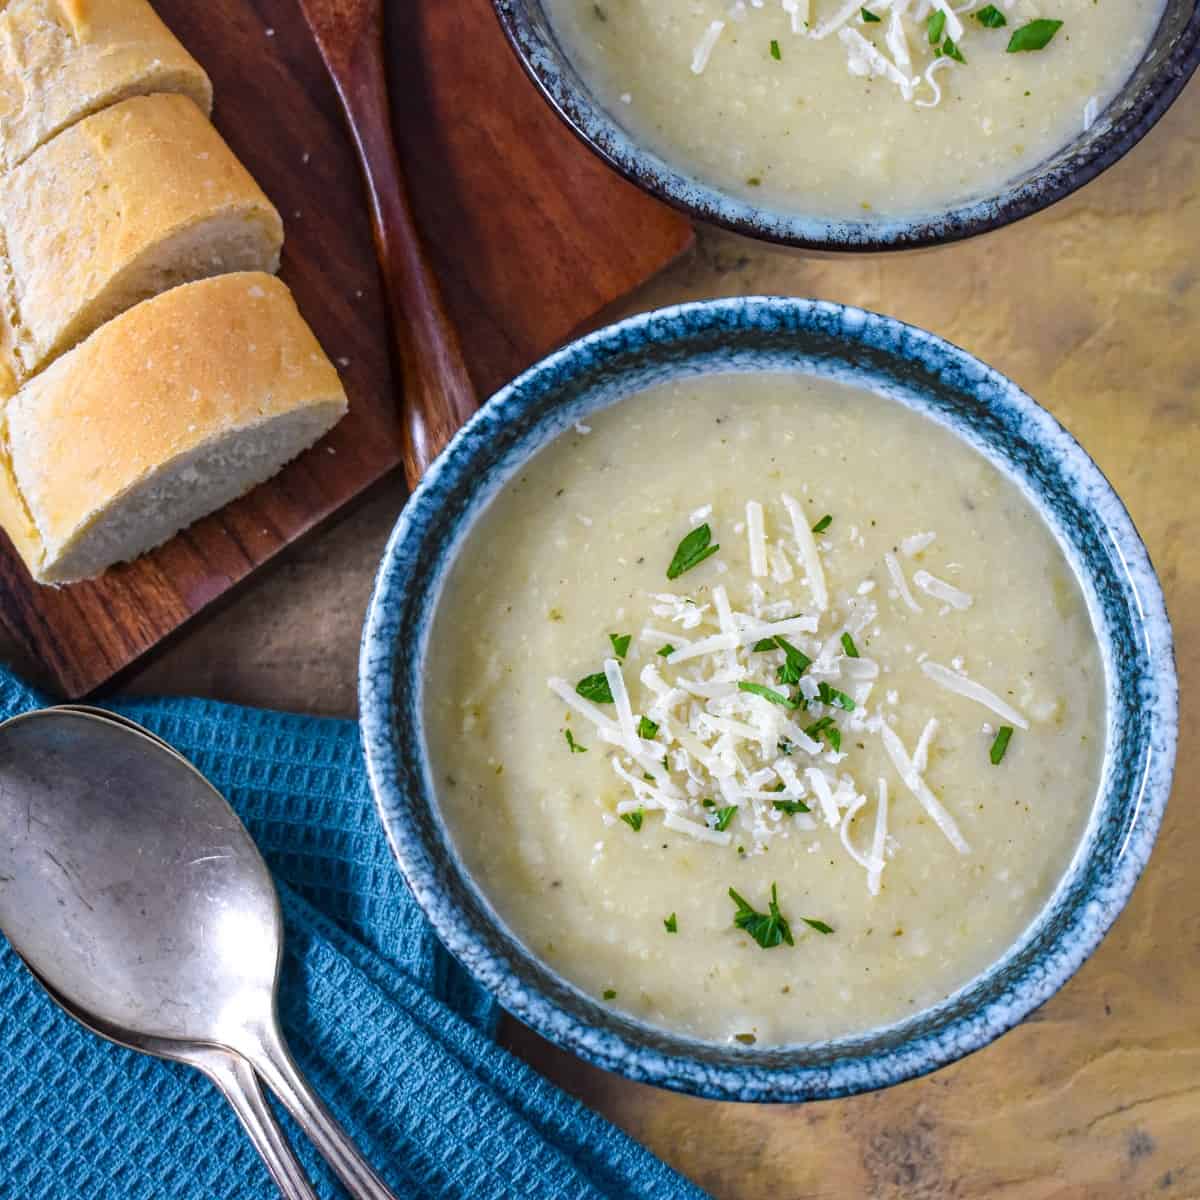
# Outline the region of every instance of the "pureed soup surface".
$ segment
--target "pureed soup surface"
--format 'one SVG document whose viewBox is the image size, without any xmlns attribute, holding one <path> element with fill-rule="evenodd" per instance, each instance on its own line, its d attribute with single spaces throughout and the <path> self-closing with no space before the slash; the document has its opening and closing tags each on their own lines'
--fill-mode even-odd
<svg viewBox="0 0 1200 1200">
<path fill-rule="evenodd" d="M 1093 805 L 1104 748 L 1103 671 L 1085 603 L 1069 566 L 1042 520 L 1011 482 L 948 431 L 889 398 L 800 374 L 725 374 L 673 384 L 628 397 L 550 445 L 498 496 L 469 535 L 441 597 L 427 664 L 425 714 L 434 775 L 447 824 L 466 864 L 504 919 L 536 955 L 595 996 L 654 1024 L 707 1039 L 779 1042 L 824 1038 L 891 1022 L 939 1001 L 997 959 L 1036 915 L 1067 868 Z"/>
<path fill-rule="evenodd" d="M 912 0 L 861 5 L 840 0 L 610 0 L 542 0 L 561 41 L 603 107 L 634 136 L 684 172 L 760 205 L 827 218 L 905 217 L 990 194 L 1065 145 L 1102 110 L 1140 62 L 1161 15 L 1165 0 L 998 0 L 993 4 L 941 4 Z M 1016 34 L 1019 44 L 1041 49 L 1007 50 Z M 1052 21 L 1062 22 L 1043 45 Z"/>
</svg>

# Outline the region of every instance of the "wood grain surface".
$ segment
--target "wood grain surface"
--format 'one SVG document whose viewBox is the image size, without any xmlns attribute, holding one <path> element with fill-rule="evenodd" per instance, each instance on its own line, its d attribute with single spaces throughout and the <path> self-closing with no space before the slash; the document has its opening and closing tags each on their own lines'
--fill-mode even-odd
<svg viewBox="0 0 1200 1200">
<path fill-rule="evenodd" d="M 1195 1200 L 1200 1197 L 1200 750 L 1200 556 L 1195 475 L 1200 456 L 1200 129 L 1200 82 L 1193 82 L 1161 125 L 1124 161 L 1054 210 L 979 241 L 917 255 L 817 260 L 704 231 L 697 250 L 628 302 L 626 310 L 723 293 L 781 292 L 855 302 L 923 325 L 970 349 L 1026 387 L 1079 437 L 1125 499 L 1160 572 L 1176 631 L 1184 716 L 1176 787 L 1156 849 L 1129 906 L 1097 953 L 1062 991 L 1019 1028 L 955 1066 L 886 1092 L 818 1105 L 787 1107 L 722 1105 L 654 1090 L 590 1068 L 512 1025 L 505 1036 L 520 1054 L 723 1200 Z M 341 716 L 354 715 L 359 633 L 376 566 L 405 494 L 397 479 L 338 524 L 293 548 L 280 566 L 125 682 L 126 692 L 190 694 Z"/>
<path fill-rule="evenodd" d="M 217 125 L 284 214 L 287 236 L 282 273 L 329 354 L 338 362 L 351 399 L 350 415 L 324 441 L 269 482 L 135 563 L 115 568 L 99 580 L 56 590 L 36 587 L 5 542 L 0 555 L 0 618 L 57 692 L 78 698 L 112 678 L 283 549 L 388 474 L 399 463 L 403 441 L 381 291 L 360 174 L 332 85 L 294 0 L 156 0 L 157 9 L 214 78 Z M 546 111 L 508 51 L 487 0 L 441 0 L 436 4 L 389 4 L 392 94 L 397 130 L 418 213 L 462 340 L 470 376 L 482 397 L 681 253 L 692 240 L 687 224 L 604 170 Z"/>
</svg>

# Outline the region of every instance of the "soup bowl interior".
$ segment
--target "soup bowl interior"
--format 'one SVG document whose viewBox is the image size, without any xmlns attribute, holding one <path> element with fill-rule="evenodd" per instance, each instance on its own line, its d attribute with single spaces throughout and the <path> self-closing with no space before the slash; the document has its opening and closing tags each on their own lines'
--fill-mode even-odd
<svg viewBox="0 0 1200 1200">
<path fill-rule="evenodd" d="M 507 1010 L 552 1041 L 632 1078 L 715 1098 L 788 1101 L 843 1095 L 894 1083 L 929 1071 L 987 1043 L 1043 1002 L 1078 968 L 1119 913 L 1149 855 L 1169 792 L 1177 728 L 1177 695 L 1169 623 L 1154 571 L 1124 507 L 1096 466 L 1054 419 L 1004 377 L 937 337 L 884 317 L 834 304 L 776 298 L 751 298 L 684 305 L 637 317 L 588 336 L 549 357 L 492 398 L 459 434 L 413 496 L 387 546 L 364 632 L 360 686 L 362 732 L 372 787 L 392 848 L 412 891 L 447 947 Z M 752 1047 L 698 1041 L 655 1028 L 603 1006 L 536 958 L 506 926 L 463 865 L 439 811 L 423 730 L 424 667 L 434 614 L 450 569 L 481 511 L 533 454 L 586 415 L 654 384 L 708 373 L 739 371 L 807 372 L 877 391 L 949 428 L 1011 478 L 1045 519 L 1079 579 L 1103 657 L 1107 701 L 1106 756 L 1094 809 L 1073 861 L 1037 919 L 996 964 L 942 1002 L 897 1024 L 819 1043 Z"/>
<path fill-rule="evenodd" d="M 930 246 L 954 241 L 999 228 L 1045 208 L 1085 184 L 1126 154 L 1158 121 L 1200 63 L 1200 0 L 1168 0 L 1161 22 L 1136 70 L 1091 127 L 1037 166 L 1017 176 L 997 192 L 928 213 L 894 219 L 829 219 L 760 206 L 709 184 L 645 147 L 596 97 L 556 35 L 541 0 L 493 0 L 499 19 L 522 65 L 552 107 L 585 143 L 632 182 L 694 217 L 754 237 L 817 251 L 879 251 Z"/>
</svg>

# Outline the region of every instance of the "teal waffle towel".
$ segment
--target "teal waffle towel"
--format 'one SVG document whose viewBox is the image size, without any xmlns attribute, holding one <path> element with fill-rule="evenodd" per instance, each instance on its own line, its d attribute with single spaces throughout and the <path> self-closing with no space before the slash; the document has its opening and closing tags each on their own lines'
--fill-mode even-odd
<svg viewBox="0 0 1200 1200">
<path fill-rule="evenodd" d="M 178 747 L 227 796 L 257 842 L 280 890 L 287 934 L 279 1013 L 299 1065 L 398 1197 L 536 1200 L 616 1197 L 691 1200 L 704 1194 L 605 1121 L 554 1087 L 492 1041 L 497 1009 L 439 945 L 394 866 L 371 802 L 354 723 L 259 711 L 199 700 L 171 699 L 112 705 Z M 0 1199 L 5 1200 L 255 1200 L 277 1196 L 269 1177 L 222 1098 L 199 1073 L 115 1047 L 89 1034 L 58 1010 L 0 938 Z M 283 1126 L 322 1198 L 345 1194 L 289 1118 Z M 46 702 L 0 668 L 0 718 Z"/>
</svg>

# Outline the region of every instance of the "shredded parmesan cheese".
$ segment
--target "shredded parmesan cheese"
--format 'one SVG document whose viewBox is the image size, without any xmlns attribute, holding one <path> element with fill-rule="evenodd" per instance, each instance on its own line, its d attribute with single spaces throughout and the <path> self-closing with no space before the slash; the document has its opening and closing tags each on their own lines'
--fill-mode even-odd
<svg viewBox="0 0 1200 1200">
<path fill-rule="evenodd" d="M 1022 714 L 991 691 L 970 679 L 964 674 L 959 674 L 935 662 L 926 661 L 921 664 L 922 671 L 936 683 L 950 691 L 955 692 L 988 708 L 1005 720 L 1024 730 L 1029 729 L 1029 724 Z"/>
<path fill-rule="evenodd" d="M 828 593 L 824 573 L 813 534 L 799 502 L 785 493 L 782 500 L 791 520 L 800 563 L 804 569 L 814 605 L 820 613 L 828 608 Z"/>
<path fill-rule="evenodd" d="M 971 607 L 973 600 L 971 595 L 936 577 L 921 568 L 914 573 L 913 581 L 917 587 L 928 595 L 947 604 L 951 607 L 961 611 Z"/>
<path fill-rule="evenodd" d="M 900 598 L 910 610 L 919 613 L 923 610 L 912 594 L 903 571 L 894 554 L 887 552 L 884 556 L 885 565 L 894 586 Z"/>
<path fill-rule="evenodd" d="M 725 22 L 720 20 L 713 20 L 709 25 L 694 50 L 691 65 L 692 74 L 701 75 L 706 68 L 713 50 L 725 27 Z"/>
<path fill-rule="evenodd" d="M 880 730 L 884 748 L 906 787 L 918 801 L 958 852 L 964 854 L 970 853 L 970 848 L 953 819 L 926 784 L 909 757 L 899 737 L 885 722 Z"/>
</svg>

